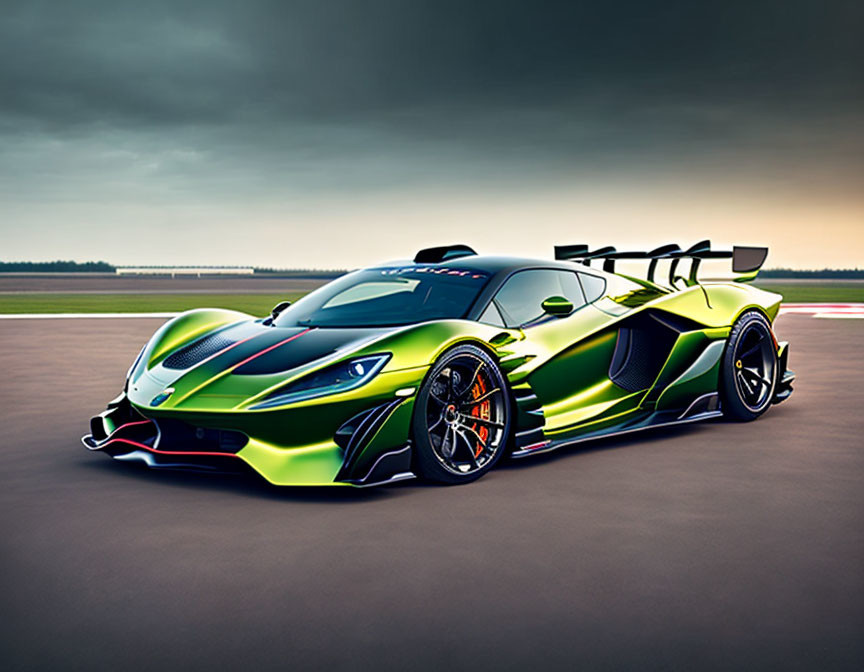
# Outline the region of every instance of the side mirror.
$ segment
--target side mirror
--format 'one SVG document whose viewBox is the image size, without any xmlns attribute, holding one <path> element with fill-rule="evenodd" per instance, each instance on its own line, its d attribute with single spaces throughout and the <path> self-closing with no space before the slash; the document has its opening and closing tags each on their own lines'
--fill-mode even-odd
<svg viewBox="0 0 864 672">
<path fill-rule="evenodd" d="M 572 302 L 561 296 L 552 296 L 543 301 L 541 305 L 543 311 L 547 314 L 555 316 L 566 316 L 573 312 L 574 306 Z"/>
<path fill-rule="evenodd" d="M 271 312 L 271 320 L 275 319 L 282 312 L 286 309 L 291 305 L 291 301 L 285 301 L 281 302 L 274 307 Z"/>
</svg>

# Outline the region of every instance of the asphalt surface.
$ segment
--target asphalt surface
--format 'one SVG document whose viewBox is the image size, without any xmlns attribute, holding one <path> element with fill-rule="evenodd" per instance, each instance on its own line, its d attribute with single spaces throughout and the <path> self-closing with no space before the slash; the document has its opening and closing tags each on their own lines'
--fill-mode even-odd
<svg viewBox="0 0 864 672">
<path fill-rule="evenodd" d="M 792 398 L 751 424 L 715 423 L 603 442 L 505 466 L 470 486 L 443 489 L 409 483 L 376 490 L 272 488 L 253 478 L 155 472 L 86 452 L 78 442 L 90 416 L 114 396 L 139 345 L 160 323 L 149 320 L 77 320 L 0 322 L 0 403 L 4 441 L 1 498 L 0 667 L 5 670 L 441 669 L 864 670 L 864 369 L 862 320 L 821 320 L 792 315 L 779 318 L 778 334 L 792 342 L 791 362 L 800 377 Z"/>
</svg>

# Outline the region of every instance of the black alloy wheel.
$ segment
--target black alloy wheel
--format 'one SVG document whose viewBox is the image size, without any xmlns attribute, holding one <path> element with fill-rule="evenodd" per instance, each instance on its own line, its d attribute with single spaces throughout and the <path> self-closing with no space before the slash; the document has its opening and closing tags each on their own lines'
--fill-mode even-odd
<svg viewBox="0 0 864 672">
<path fill-rule="evenodd" d="M 449 350 L 434 364 L 422 386 L 415 402 L 413 425 L 415 471 L 426 480 L 450 484 L 466 483 L 477 479 L 493 467 L 505 451 L 510 428 L 510 398 L 505 378 L 492 357 L 478 346 L 462 345 Z"/>
<path fill-rule="evenodd" d="M 721 398 L 724 415 L 732 420 L 747 421 L 755 419 L 767 410 L 773 398 L 776 384 L 778 364 L 776 344 L 769 322 L 761 313 L 751 311 L 743 314 L 733 327 L 726 348 L 723 361 Z"/>
</svg>

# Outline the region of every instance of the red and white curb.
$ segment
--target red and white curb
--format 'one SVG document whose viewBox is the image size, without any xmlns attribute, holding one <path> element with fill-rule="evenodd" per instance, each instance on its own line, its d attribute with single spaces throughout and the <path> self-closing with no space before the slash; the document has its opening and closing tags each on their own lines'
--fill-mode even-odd
<svg viewBox="0 0 864 672">
<path fill-rule="evenodd" d="M 817 318 L 840 319 L 860 319 L 864 318 L 864 303 L 785 303 L 781 305 L 780 314 L 805 314 Z"/>
</svg>

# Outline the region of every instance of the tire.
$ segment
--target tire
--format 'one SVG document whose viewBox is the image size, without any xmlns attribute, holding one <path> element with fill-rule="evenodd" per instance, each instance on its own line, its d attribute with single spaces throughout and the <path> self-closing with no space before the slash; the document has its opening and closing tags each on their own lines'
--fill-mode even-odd
<svg viewBox="0 0 864 672">
<path fill-rule="evenodd" d="M 722 409 L 725 417 L 734 421 L 752 421 L 762 415 L 771 404 L 776 386 L 778 363 L 775 341 L 769 322 L 760 312 L 748 311 L 742 315 L 732 328 L 723 356 L 720 387 Z"/>
<path fill-rule="evenodd" d="M 472 482 L 491 470 L 505 452 L 511 428 L 511 400 L 505 377 L 491 356 L 480 348 L 472 345 L 460 345 L 444 353 L 431 368 L 416 397 L 412 425 L 414 471 L 423 480 L 452 485 Z"/>
</svg>

